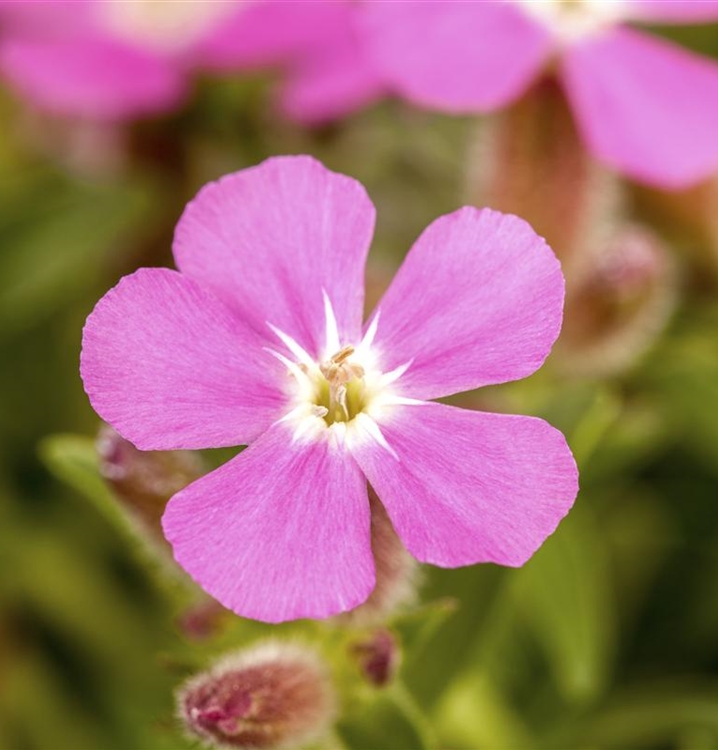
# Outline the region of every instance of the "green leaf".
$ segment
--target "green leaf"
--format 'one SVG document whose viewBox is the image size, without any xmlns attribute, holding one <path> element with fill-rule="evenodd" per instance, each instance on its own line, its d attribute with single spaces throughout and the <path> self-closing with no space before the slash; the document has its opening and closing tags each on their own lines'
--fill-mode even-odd
<svg viewBox="0 0 718 750">
<path fill-rule="evenodd" d="M 463 676 L 453 682 L 442 698 L 435 712 L 440 733 L 446 744 L 453 747 L 464 747 L 473 750 L 530 750 L 536 745 L 522 719 L 513 709 L 486 674 L 478 670 L 465 672 Z"/>
<path fill-rule="evenodd" d="M 3 690 L 0 694 L 0 713 L 2 717 L 0 724 L 0 746 L 8 748 L 23 747 L 39 748 L 56 746 L 58 736 L 66 743 L 77 750 L 92 750 L 101 744 L 102 732 L 88 721 L 88 717 L 74 696 L 68 694 L 56 671 L 40 654 L 30 653 L 3 665 Z"/>
<path fill-rule="evenodd" d="M 665 408 L 654 401 L 644 399 L 625 403 L 618 418 L 611 423 L 602 440 L 596 445 L 590 459 L 581 471 L 581 481 L 584 486 L 621 477 L 632 471 L 642 468 L 664 449 L 673 436 L 665 417 Z"/>
<path fill-rule="evenodd" d="M 346 711 L 337 725 L 337 732 L 346 747 L 352 750 L 419 750 L 438 750 L 436 746 L 423 716 L 403 687 L 396 685 L 385 690 L 366 692 L 365 699 L 359 701 Z"/>
<path fill-rule="evenodd" d="M 674 552 L 680 542 L 680 532 L 669 504 L 662 503 L 659 496 L 641 487 L 626 488 L 613 486 L 608 489 L 611 501 L 610 512 L 606 513 L 603 528 L 603 534 L 610 551 L 612 566 L 615 571 L 613 586 L 616 598 L 620 604 L 619 611 L 623 639 L 630 636 L 630 631 L 635 625 L 655 587 L 669 555 Z M 704 596 L 700 604 L 707 604 Z"/>
<path fill-rule="evenodd" d="M 621 749 L 627 748 L 671 746 L 685 736 L 688 731 L 694 732 L 699 731 L 703 737 L 718 738 L 718 686 L 715 682 L 683 680 L 666 682 L 662 684 L 648 683 L 617 691 L 603 708 L 595 714 L 571 727 L 562 737 L 555 739 L 560 747 Z"/>
<path fill-rule="evenodd" d="M 187 594 L 196 589 L 169 557 L 165 550 L 158 545 L 117 500 L 100 475 L 95 441 L 89 437 L 77 435 L 61 434 L 45 438 L 39 445 L 40 458 L 55 476 L 80 492 L 115 529 L 126 543 L 135 560 L 152 578 L 159 589 L 181 604 L 188 601 Z"/>
<path fill-rule="evenodd" d="M 616 635 L 616 615 L 605 550 L 595 521 L 589 509 L 589 500 L 584 496 L 555 533 L 513 580 L 515 603 L 521 616 L 544 650 L 555 682 L 566 700 L 580 704 L 592 701 L 605 690 L 611 673 Z"/>
<path fill-rule="evenodd" d="M 425 631 L 426 641 L 422 635 L 417 640 L 416 656 L 409 647 L 402 674 L 421 704 L 428 707 L 437 700 L 455 674 L 465 668 L 474 643 L 482 638 L 485 621 L 490 616 L 495 595 L 502 590 L 506 571 L 497 566 L 479 565 L 451 570 L 427 569 L 424 593 L 427 598 L 437 598 L 428 617 L 436 619 L 439 628 L 428 624 Z M 417 632 L 423 630 L 417 622 Z"/>
<path fill-rule="evenodd" d="M 683 319 L 671 337 L 664 340 L 647 363 L 641 374 L 644 390 L 652 394 L 655 401 L 667 416 L 669 430 L 674 440 L 702 459 L 709 470 L 715 471 L 718 464 L 718 421 L 715 417 L 715 406 L 718 402 L 718 343 L 715 336 L 718 325 L 718 306 L 713 305 Z"/>
<path fill-rule="evenodd" d="M 608 390 L 603 388 L 596 391 L 577 424 L 571 432 L 569 441 L 575 458 L 580 470 L 583 471 L 602 442 L 621 414 L 621 403 L 617 396 Z"/>
<path fill-rule="evenodd" d="M 15 223 L 10 231 L 3 232 L 5 245 L 0 261 L 0 317 L 3 335 L 12 335 L 43 319 L 96 281 L 111 248 L 131 246 L 140 232 L 146 231 L 146 224 L 143 220 L 152 204 L 153 195 L 144 184 L 95 185 L 87 186 L 50 180 L 45 176 L 38 185 L 25 185 L 26 212 L 32 207 L 31 218 L 26 221 L 16 218 L 23 210 L 23 205 L 8 213 L 6 222 L 0 216 L 0 226 L 12 219 Z"/>
<path fill-rule="evenodd" d="M 94 439 L 86 436 L 67 434 L 59 434 L 45 438 L 40 444 L 39 449 L 40 458 L 51 472 L 58 478 L 79 491 L 101 509 L 102 513 L 111 517 L 114 523 L 126 523 L 125 517 L 99 472 L 97 451 Z"/>
<path fill-rule="evenodd" d="M 446 598 L 417 607 L 397 617 L 392 623 L 392 627 L 399 635 L 401 644 L 409 659 L 418 659 L 430 640 L 457 608 L 456 600 Z"/>
</svg>

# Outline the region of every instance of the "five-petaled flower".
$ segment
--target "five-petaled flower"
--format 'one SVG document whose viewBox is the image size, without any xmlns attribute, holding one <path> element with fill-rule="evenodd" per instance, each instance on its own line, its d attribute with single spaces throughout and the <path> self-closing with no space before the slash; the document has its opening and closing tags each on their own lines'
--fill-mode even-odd
<svg viewBox="0 0 718 750">
<path fill-rule="evenodd" d="M 521 566 L 554 530 L 578 492 L 576 465 L 561 433 L 538 418 L 468 411 L 429 400 L 527 376 L 541 366 L 561 327 L 564 284 L 558 261 L 543 240 L 520 218 L 468 207 L 434 221 L 421 235 L 366 325 L 362 325 L 364 264 L 373 231 L 374 209 L 361 185 L 307 157 L 277 157 L 207 185 L 188 206 L 175 231 L 174 254 L 179 271 L 144 268 L 121 280 L 95 307 L 84 330 L 81 372 L 95 411 L 140 449 L 202 448 L 250 444 L 241 454 L 173 496 L 162 521 L 177 560 L 214 598 L 241 615 L 272 622 L 301 617 L 324 617 L 359 606 L 375 586 L 367 481 L 374 488 L 408 551 L 421 561 L 451 567 L 488 561 Z"/>
<path fill-rule="evenodd" d="M 107 121 L 120 121 L 169 111 L 182 104 L 189 92 L 191 80 L 200 71 L 226 72 L 277 66 L 286 74 L 280 93 L 280 106 L 294 118 L 314 122 L 344 115 L 378 97 L 382 87 L 362 55 L 355 27 L 355 6 L 347 0 L 318 0 L 308 3 L 267 0 L 131 0 L 83 0 L 76 2 L 45 0 L 23 3 L 12 0 L 0 0 L 0 20 L 4 28 L 0 47 L 0 76 L 38 109 L 60 115 Z"/>
<path fill-rule="evenodd" d="M 625 21 L 684 23 L 718 19 L 718 3 L 714 0 L 501 0 L 482 2 L 410 0 L 405 2 L 367 3 L 366 35 L 378 69 L 396 92 L 422 106 L 454 113 L 488 112 L 500 108 L 519 98 L 548 65 L 554 63 L 585 142 L 595 156 L 635 180 L 668 188 L 682 188 L 712 175 L 718 168 L 718 65 L 713 61 L 623 25 Z"/>
</svg>

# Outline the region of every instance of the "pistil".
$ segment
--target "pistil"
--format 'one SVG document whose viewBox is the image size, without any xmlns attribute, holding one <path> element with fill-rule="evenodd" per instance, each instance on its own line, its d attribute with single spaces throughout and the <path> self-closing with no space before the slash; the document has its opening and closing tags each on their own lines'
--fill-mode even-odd
<svg viewBox="0 0 718 750">
<path fill-rule="evenodd" d="M 343 417 L 340 421 L 349 421 L 355 414 L 350 414 L 350 409 L 347 402 L 347 386 L 353 381 L 361 381 L 366 373 L 361 365 L 348 361 L 355 351 L 354 346 L 348 345 L 341 349 L 324 362 L 318 366 L 329 387 L 329 394 L 328 415 L 335 421 L 337 409 L 341 410 Z"/>
</svg>

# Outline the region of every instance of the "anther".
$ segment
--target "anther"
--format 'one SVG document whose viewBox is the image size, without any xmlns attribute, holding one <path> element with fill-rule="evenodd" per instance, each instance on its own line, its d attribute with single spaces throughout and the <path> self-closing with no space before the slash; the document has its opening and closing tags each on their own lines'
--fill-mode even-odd
<svg viewBox="0 0 718 750">
<path fill-rule="evenodd" d="M 342 364 L 343 362 L 355 352 L 355 347 L 348 345 L 344 347 L 330 358 L 330 361 L 338 365 Z"/>
</svg>

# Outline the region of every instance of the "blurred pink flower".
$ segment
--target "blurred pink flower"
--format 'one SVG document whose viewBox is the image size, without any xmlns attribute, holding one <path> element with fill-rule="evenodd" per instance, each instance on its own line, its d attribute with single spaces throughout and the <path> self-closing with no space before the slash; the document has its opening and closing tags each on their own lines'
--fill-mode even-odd
<svg viewBox="0 0 718 750">
<path fill-rule="evenodd" d="M 175 231 L 174 254 L 179 271 L 144 268 L 125 278 L 97 304 L 84 329 L 81 373 L 94 410 L 141 450 L 250 445 L 234 459 L 177 493 L 167 505 L 162 525 L 178 562 L 214 597 L 237 614 L 273 622 L 302 617 L 324 617 L 356 607 L 369 597 L 375 582 L 367 482 L 374 488 L 407 550 L 420 561 L 451 567 L 488 561 L 521 566 L 554 530 L 578 492 L 576 467 L 562 434 L 538 418 L 470 411 L 428 401 L 482 386 L 523 378 L 541 366 L 560 330 L 565 284 L 556 256 L 522 219 L 467 207 L 436 220 L 422 233 L 367 324 L 362 325 L 364 263 L 373 233 L 375 210 L 361 185 L 307 157 L 278 157 L 207 185 L 187 207 Z"/>
<path fill-rule="evenodd" d="M 680 188 L 706 178 L 718 170 L 718 64 L 668 42 L 626 27 L 623 21 L 684 22 L 718 19 L 718 3 L 714 0 L 585 0 L 574 2 L 555 0 L 502 0 L 481 2 L 409 0 L 405 2 L 366 3 L 366 35 L 376 65 L 396 92 L 419 105 L 453 113 L 487 112 L 504 106 L 520 97 L 548 64 L 557 58 L 557 73 L 572 107 L 584 141 L 595 156 L 635 180 L 668 188 Z"/>
<path fill-rule="evenodd" d="M 381 87 L 360 53 L 354 27 L 355 5 L 344 0 L 319 0 L 310 3 L 267 0 L 135 0 L 131 2 L 107 0 L 40 0 L 22 3 L 0 0 L 0 18 L 5 29 L 0 47 L 0 75 L 36 107 L 57 114 L 101 120 L 122 120 L 160 113 L 178 107 L 187 96 L 193 76 L 199 72 L 248 70 L 270 66 L 286 68 L 288 74 L 281 96 L 283 108 L 298 119 L 315 122 L 346 114 L 374 99 Z"/>
</svg>

